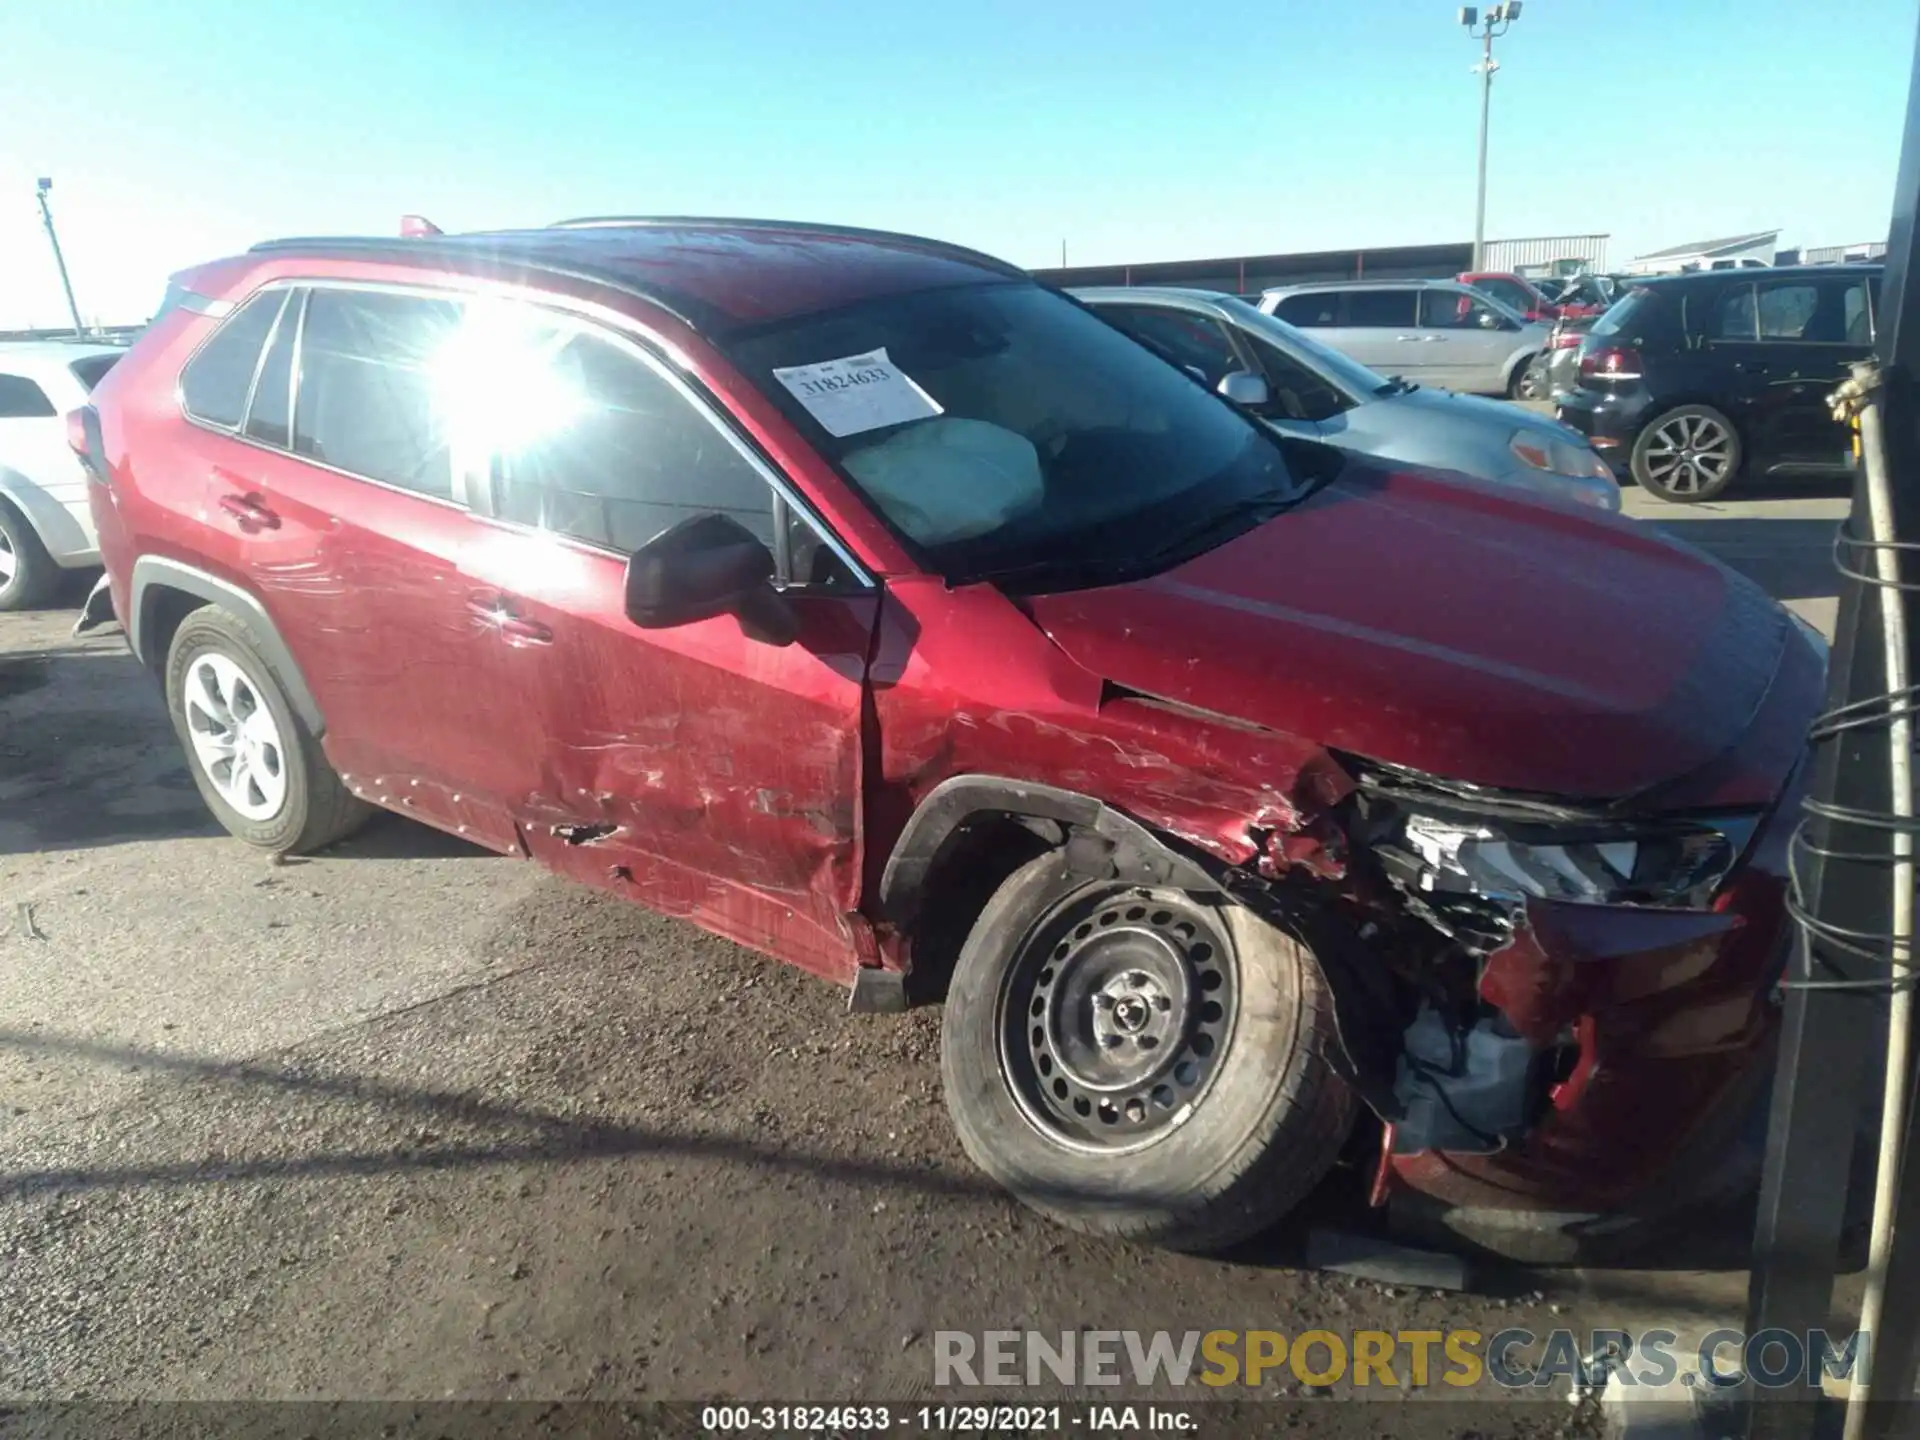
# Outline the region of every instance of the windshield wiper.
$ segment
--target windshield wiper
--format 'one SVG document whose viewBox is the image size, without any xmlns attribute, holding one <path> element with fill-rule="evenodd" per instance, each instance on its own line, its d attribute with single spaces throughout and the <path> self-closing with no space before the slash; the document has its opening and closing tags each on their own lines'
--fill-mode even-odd
<svg viewBox="0 0 1920 1440">
<path fill-rule="evenodd" d="M 1272 518 L 1304 498 L 1315 486 L 1303 485 L 1286 491 L 1275 490 L 1241 498 L 1215 512 L 1170 542 L 1148 553 L 1144 558 L 1148 564 L 1157 564 L 1192 551 L 1197 546 L 1234 525 L 1249 521 L 1256 525 Z"/>
<path fill-rule="evenodd" d="M 1396 375 L 1391 377 L 1383 384 L 1375 388 L 1375 394 L 1383 397 L 1405 393 L 1411 393 L 1419 388 L 1418 384 Z"/>
</svg>

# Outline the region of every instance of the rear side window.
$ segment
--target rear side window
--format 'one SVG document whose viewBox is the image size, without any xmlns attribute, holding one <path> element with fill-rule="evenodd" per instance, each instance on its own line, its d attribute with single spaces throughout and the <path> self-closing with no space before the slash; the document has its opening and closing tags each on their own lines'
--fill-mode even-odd
<svg viewBox="0 0 1920 1440">
<path fill-rule="evenodd" d="M 295 453 L 350 473 L 441 499 L 453 498 L 453 475 L 449 439 L 435 412 L 432 371 L 458 326 L 463 308 L 456 302 L 398 294 L 315 289 L 308 299 L 301 345 L 297 408 L 292 429 Z"/>
<path fill-rule="evenodd" d="M 105 354 L 86 357 L 71 362 L 69 369 L 87 392 L 91 392 L 118 361 L 121 357 L 117 354 Z"/>
<path fill-rule="evenodd" d="M 287 297 L 283 289 L 257 295 L 228 318 L 186 365 L 181 381 L 181 395 L 185 411 L 196 419 L 227 428 L 236 428 L 241 424 L 262 348 Z"/>
<path fill-rule="evenodd" d="M 1707 331 L 1709 339 L 1735 341 L 1755 341 L 1758 337 L 1755 300 L 1753 286 L 1749 284 L 1734 285 L 1723 292 L 1712 309 L 1712 319 Z"/>
<path fill-rule="evenodd" d="M 1305 328 L 1330 327 L 1338 324 L 1338 305 L 1339 297 L 1337 293 L 1310 293 L 1288 296 L 1281 299 L 1272 313 L 1291 324 Z"/>
<path fill-rule="evenodd" d="M 0 419 L 46 418 L 55 416 L 58 412 L 39 384 L 29 377 L 0 373 Z"/>
<path fill-rule="evenodd" d="M 1757 287 L 1756 313 L 1760 338 L 1764 340 L 1798 340 L 1810 337 L 1807 332 L 1818 306 L 1819 292 L 1812 283 L 1765 285 Z"/>
<path fill-rule="evenodd" d="M 1415 324 L 1417 291 L 1409 290 L 1362 290 L 1345 292 L 1345 313 L 1341 323 L 1348 326 L 1381 328 L 1390 327 L 1410 327 Z"/>
</svg>

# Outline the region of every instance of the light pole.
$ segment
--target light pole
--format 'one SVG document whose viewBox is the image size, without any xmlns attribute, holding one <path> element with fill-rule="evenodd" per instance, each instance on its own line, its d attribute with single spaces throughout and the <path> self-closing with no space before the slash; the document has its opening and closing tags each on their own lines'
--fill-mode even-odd
<svg viewBox="0 0 1920 1440">
<path fill-rule="evenodd" d="M 1487 182 L 1488 135 L 1492 77 L 1499 64 L 1493 59 L 1493 41 L 1521 16 L 1522 0 L 1506 0 L 1482 12 L 1472 6 L 1459 9 L 1459 20 L 1469 33 L 1483 42 L 1483 59 L 1473 69 L 1482 75 L 1482 100 L 1479 131 L 1477 188 L 1472 266 L 1476 272 L 1484 268 L 1486 188 Z"/>
<path fill-rule="evenodd" d="M 51 213 L 48 196 L 52 183 L 51 177 L 40 177 L 37 182 L 37 197 L 76 334 L 85 334 L 85 329 L 77 305 Z"/>
</svg>

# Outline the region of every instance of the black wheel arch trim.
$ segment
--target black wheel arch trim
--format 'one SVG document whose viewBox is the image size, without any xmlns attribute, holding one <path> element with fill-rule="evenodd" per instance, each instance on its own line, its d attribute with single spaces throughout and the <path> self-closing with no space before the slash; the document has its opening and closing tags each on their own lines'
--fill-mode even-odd
<svg viewBox="0 0 1920 1440">
<path fill-rule="evenodd" d="M 942 781 L 920 801 L 892 849 L 879 886 L 879 911 L 884 918 L 902 927 L 914 919 L 935 863 L 946 842 L 967 822 L 984 815 L 1052 822 L 1067 829 L 1066 845 L 1087 873 L 1192 890 L 1221 890 L 1221 883 L 1200 861 L 1180 852 L 1141 823 L 1087 795 L 1039 783 L 986 775 L 961 775 Z"/>
<path fill-rule="evenodd" d="M 129 610 L 126 627 L 129 644 L 136 658 L 156 671 L 166 657 L 148 654 L 152 619 L 151 598 L 162 589 L 181 592 L 241 615 L 256 632 L 264 652 L 262 657 L 272 668 L 296 714 L 316 739 L 325 733 L 324 717 L 289 647 L 259 599 L 240 586 L 185 563 L 156 555 L 142 555 L 135 560 L 130 577 Z"/>
</svg>

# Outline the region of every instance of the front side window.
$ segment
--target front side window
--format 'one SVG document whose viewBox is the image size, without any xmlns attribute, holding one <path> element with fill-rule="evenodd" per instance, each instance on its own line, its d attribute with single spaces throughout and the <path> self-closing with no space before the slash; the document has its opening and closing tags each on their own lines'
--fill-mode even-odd
<svg viewBox="0 0 1920 1440">
<path fill-rule="evenodd" d="M 10 374 L 0 374 L 0 419 L 43 418 L 55 416 L 58 412 L 40 385 L 29 377 Z"/>
<path fill-rule="evenodd" d="M 258 294 L 232 314 L 187 363 L 181 379 L 181 395 L 186 412 L 195 418 L 225 428 L 236 428 L 242 423 L 249 393 L 262 349 L 288 294 L 286 290 L 276 289 Z"/>
<path fill-rule="evenodd" d="M 1481 298 L 1464 291 L 1438 288 L 1431 288 L 1420 293 L 1420 325 L 1426 328 L 1461 329 L 1498 329 L 1501 324 L 1501 317 L 1496 309 Z"/>
<path fill-rule="evenodd" d="M 1276 438 L 1110 325 L 1067 300 L 1029 283 L 990 283 L 895 295 L 746 331 L 727 346 L 732 359 L 935 571 L 954 581 L 1023 572 L 1030 588 L 1077 583 L 1064 572 L 1124 567 L 1143 574 L 1176 562 L 1164 557 L 1185 543 L 1223 542 L 1239 514 L 1299 495 Z"/>
<path fill-rule="evenodd" d="M 443 368 L 436 391 L 445 425 L 488 469 L 494 515 L 629 555 L 672 526 L 701 514 L 724 513 L 773 549 L 776 535 L 774 494 L 757 467 L 685 394 L 654 368 L 607 337 L 553 321 L 522 306 L 476 303 L 449 351 L 455 362 Z"/>
<path fill-rule="evenodd" d="M 440 499 L 454 498 L 450 432 L 436 406 L 435 381 L 462 313 L 458 302 L 393 293 L 315 288 L 308 301 L 300 351 L 292 447 L 297 454 L 347 472 Z"/>
<path fill-rule="evenodd" d="M 1505 304 L 1524 312 L 1534 308 L 1536 301 L 1523 286 L 1513 280 L 1500 277 L 1486 277 L 1471 282 L 1474 288 L 1483 291 Z"/>
<path fill-rule="evenodd" d="M 1344 315 L 1340 323 L 1349 326 L 1374 328 L 1393 327 L 1412 327 L 1416 322 L 1416 290 L 1358 290 L 1345 293 Z"/>
<path fill-rule="evenodd" d="M 1174 362 L 1197 373 L 1209 386 L 1216 384 L 1226 375 L 1244 367 L 1222 327 L 1205 316 L 1180 310 L 1139 305 L 1101 306 L 1101 312 L 1126 332 Z"/>
</svg>

